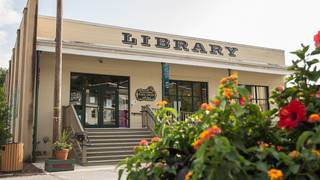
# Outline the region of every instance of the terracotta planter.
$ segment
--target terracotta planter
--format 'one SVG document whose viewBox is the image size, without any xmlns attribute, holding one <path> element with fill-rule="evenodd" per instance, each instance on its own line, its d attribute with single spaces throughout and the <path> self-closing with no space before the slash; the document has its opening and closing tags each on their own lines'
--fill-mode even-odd
<svg viewBox="0 0 320 180">
<path fill-rule="evenodd" d="M 62 149 L 64 150 L 56 151 L 55 150 L 55 155 L 56 159 L 61 160 L 67 160 L 69 151 L 68 149 Z"/>
</svg>

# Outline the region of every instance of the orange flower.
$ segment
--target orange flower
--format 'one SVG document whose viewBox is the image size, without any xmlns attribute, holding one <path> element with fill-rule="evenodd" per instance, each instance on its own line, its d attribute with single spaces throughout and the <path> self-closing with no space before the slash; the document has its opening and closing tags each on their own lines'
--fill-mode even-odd
<svg viewBox="0 0 320 180">
<path fill-rule="evenodd" d="M 237 80 L 238 78 L 238 73 L 234 72 L 236 73 L 234 73 L 230 76 L 231 80 Z"/>
<path fill-rule="evenodd" d="M 151 143 L 156 143 L 160 141 L 160 138 L 156 136 L 152 138 Z"/>
<path fill-rule="evenodd" d="M 141 141 L 140 139 L 139 145 L 142 146 L 148 146 L 148 141 L 146 139 L 142 139 Z"/>
<path fill-rule="evenodd" d="M 231 99 L 232 95 L 233 95 L 232 90 L 233 89 L 228 88 L 224 88 L 223 96 L 227 99 Z"/>
<path fill-rule="evenodd" d="M 204 110 L 206 110 L 209 105 L 206 103 L 202 103 L 201 105 L 201 109 Z"/>
<path fill-rule="evenodd" d="M 224 84 L 230 79 L 226 78 L 223 78 L 220 82 L 220 84 Z"/>
<path fill-rule="evenodd" d="M 190 180 L 192 175 L 192 172 L 190 171 L 186 174 L 185 179 L 186 180 Z"/>
<path fill-rule="evenodd" d="M 320 115 L 318 114 L 311 114 L 308 119 L 308 121 L 312 123 L 315 122 L 319 122 L 320 120 Z"/>
<path fill-rule="evenodd" d="M 210 132 L 208 130 L 204 130 L 199 136 L 200 139 L 203 140 L 208 139 L 210 135 Z"/>
<path fill-rule="evenodd" d="M 283 174 L 281 170 L 276 169 L 272 168 L 274 169 L 270 169 L 268 172 L 268 176 L 270 177 L 270 180 L 282 180 L 283 178 Z"/>
<path fill-rule="evenodd" d="M 198 140 L 196 140 L 193 144 L 192 142 L 192 147 L 195 149 L 197 149 L 201 146 L 202 142 L 199 138 Z"/>
<path fill-rule="evenodd" d="M 215 108 L 211 105 L 208 105 L 206 109 L 208 111 L 210 111 L 214 109 Z"/>
<path fill-rule="evenodd" d="M 157 106 L 161 107 L 165 107 L 168 103 L 168 102 L 164 100 L 165 101 L 161 101 L 157 103 Z"/>
<path fill-rule="evenodd" d="M 212 99 L 212 104 L 216 105 L 216 106 L 220 105 L 221 101 L 218 99 L 214 99 L 213 101 Z"/>
<path fill-rule="evenodd" d="M 212 127 L 205 130 L 199 135 L 199 139 L 195 141 L 192 145 L 194 149 L 198 149 L 203 142 L 210 139 L 211 138 L 212 138 L 218 134 L 222 133 L 221 132 L 221 129 L 217 126 L 216 125 L 212 126 Z"/>
<path fill-rule="evenodd" d="M 300 153 L 298 151 L 294 150 L 292 151 L 288 154 L 291 158 L 296 158 L 300 156 Z"/>
</svg>

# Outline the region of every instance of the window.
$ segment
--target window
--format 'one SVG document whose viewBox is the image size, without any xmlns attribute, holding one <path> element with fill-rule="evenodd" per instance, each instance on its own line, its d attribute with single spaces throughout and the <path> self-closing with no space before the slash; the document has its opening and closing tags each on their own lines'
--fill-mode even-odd
<svg viewBox="0 0 320 180">
<path fill-rule="evenodd" d="M 169 105 L 174 108 L 178 110 L 178 112 L 193 112 L 199 109 L 200 105 L 204 102 L 208 102 L 208 86 L 206 82 L 198 82 L 186 81 L 170 80 L 169 91 Z"/>
<path fill-rule="evenodd" d="M 248 89 L 249 93 L 252 97 L 252 102 L 260 106 L 263 111 L 268 110 L 270 109 L 269 100 L 269 90 L 268 86 L 249 85 L 242 85 L 244 86 Z"/>
</svg>

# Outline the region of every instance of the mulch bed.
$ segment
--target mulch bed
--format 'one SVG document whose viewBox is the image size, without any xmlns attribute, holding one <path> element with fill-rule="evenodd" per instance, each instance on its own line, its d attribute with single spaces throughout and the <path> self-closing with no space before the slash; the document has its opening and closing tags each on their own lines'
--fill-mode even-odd
<svg viewBox="0 0 320 180">
<path fill-rule="evenodd" d="M 0 178 L 2 177 L 19 176 L 24 176 L 39 175 L 44 174 L 44 171 L 36 167 L 31 163 L 24 163 L 23 168 L 23 170 L 22 171 L 12 172 L 0 172 Z"/>
</svg>

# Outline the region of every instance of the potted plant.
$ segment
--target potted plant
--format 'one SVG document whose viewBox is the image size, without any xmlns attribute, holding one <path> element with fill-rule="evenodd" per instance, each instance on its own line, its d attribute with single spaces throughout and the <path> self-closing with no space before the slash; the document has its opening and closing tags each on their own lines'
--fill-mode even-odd
<svg viewBox="0 0 320 180">
<path fill-rule="evenodd" d="M 69 152 L 72 148 L 72 143 L 71 145 L 70 139 L 71 133 L 69 131 L 65 130 L 64 130 L 58 140 L 53 145 L 54 152 L 55 154 L 55 158 L 59 160 L 67 160 Z"/>
</svg>

